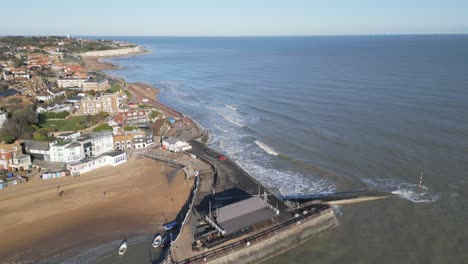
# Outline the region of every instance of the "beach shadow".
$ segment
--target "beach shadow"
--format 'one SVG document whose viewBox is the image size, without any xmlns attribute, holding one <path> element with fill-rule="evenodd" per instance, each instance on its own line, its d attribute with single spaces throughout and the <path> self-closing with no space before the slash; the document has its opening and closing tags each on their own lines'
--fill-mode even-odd
<svg viewBox="0 0 468 264">
<path fill-rule="evenodd" d="M 166 172 L 166 176 L 165 174 L 167 180 L 170 185 L 172 181 L 173 181 L 175 177 L 180 171 L 181 170 L 180 167 L 178 167 L 170 166 L 174 168 L 173 169 L 167 173 Z"/>
</svg>

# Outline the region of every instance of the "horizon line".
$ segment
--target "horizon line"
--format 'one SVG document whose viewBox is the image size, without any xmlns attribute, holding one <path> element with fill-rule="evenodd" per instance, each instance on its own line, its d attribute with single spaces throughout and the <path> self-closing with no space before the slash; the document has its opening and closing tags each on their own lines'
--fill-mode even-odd
<svg viewBox="0 0 468 264">
<path fill-rule="evenodd" d="M 468 33 L 387 33 L 378 33 L 374 34 L 309 34 L 299 35 L 301 34 L 293 35 L 87 35 L 55 34 L 21 34 L 17 35 L 5 34 L 7 35 L 0 34 L 0 37 L 51 37 L 55 36 L 60 37 L 70 35 L 71 38 L 82 37 L 326 37 L 349 36 L 426 36 L 449 35 L 468 35 Z"/>
</svg>

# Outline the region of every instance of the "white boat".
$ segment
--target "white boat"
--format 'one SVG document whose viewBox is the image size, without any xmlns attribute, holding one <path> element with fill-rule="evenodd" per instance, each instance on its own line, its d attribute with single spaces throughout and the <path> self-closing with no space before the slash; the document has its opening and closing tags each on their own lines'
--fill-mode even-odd
<svg viewBox="0 0 468 264">
<path fill-rule="evenodd" d="M 119 255 L 122 255 L 120 256 L 124 255 L 127 250 L 128 247 L 127 242 L 125 239 L 121 244 L 119 248 Z"/>
<path fill-rule="evenodd" d="M 153 248 L 156 248 L 160 246 L 162 242 L 162 236 L 160 234 L 156 234 L 156 235 L 153 240 L 152 244 Z"/>
</svg>

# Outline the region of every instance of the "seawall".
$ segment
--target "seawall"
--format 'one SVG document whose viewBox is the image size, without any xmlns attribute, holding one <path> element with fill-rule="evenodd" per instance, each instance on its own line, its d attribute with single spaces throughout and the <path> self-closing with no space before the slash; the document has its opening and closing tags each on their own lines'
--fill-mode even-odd
<svg viewBox="0 0 468 264">
<path fill-rule="evenodd" d="M 84 57 L 104 57 L 119 56 L 135 54 L 143 53 L 146 51 L 140 46 L 135 46 L 137 47 L 118 49 L 107 50 L 97 51 L 93 51 L 85 52 L 78 54 Z"/>
<path fill-rule="evenodd" d="M 296 225 L 261 241 L 247 245 L 242 249 L 238 250 L 226 255 L 207 262 L 208 263 L 217 264 L 240 263 L 250 263 L 256 261 L 269 259 L 274 256 L 285 252 L 292 248 L 297 246 L 305 242 L 312 236 L 320 232 L 334 227 L 339 225 L 338 221 L 332 209 L 328 209 L 315 218 L 307 221 L 301 221 Z"/>
</svg>

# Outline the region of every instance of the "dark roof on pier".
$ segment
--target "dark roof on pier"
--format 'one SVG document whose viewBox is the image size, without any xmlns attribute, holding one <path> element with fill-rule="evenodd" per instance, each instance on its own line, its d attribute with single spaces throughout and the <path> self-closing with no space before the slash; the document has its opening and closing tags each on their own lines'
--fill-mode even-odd
<svg viewBox="0 0 468 264">
<path fill-rule="evenodd" d="M 225 206 L 218 209 L 217 216 L 217 221 L 221 228 L 222 228 L 229 234 L 259 223 L 271 218 L 276 214 L 268 206 L 264 200 L 259 197 L 253 197 Z"/>
</svg>

